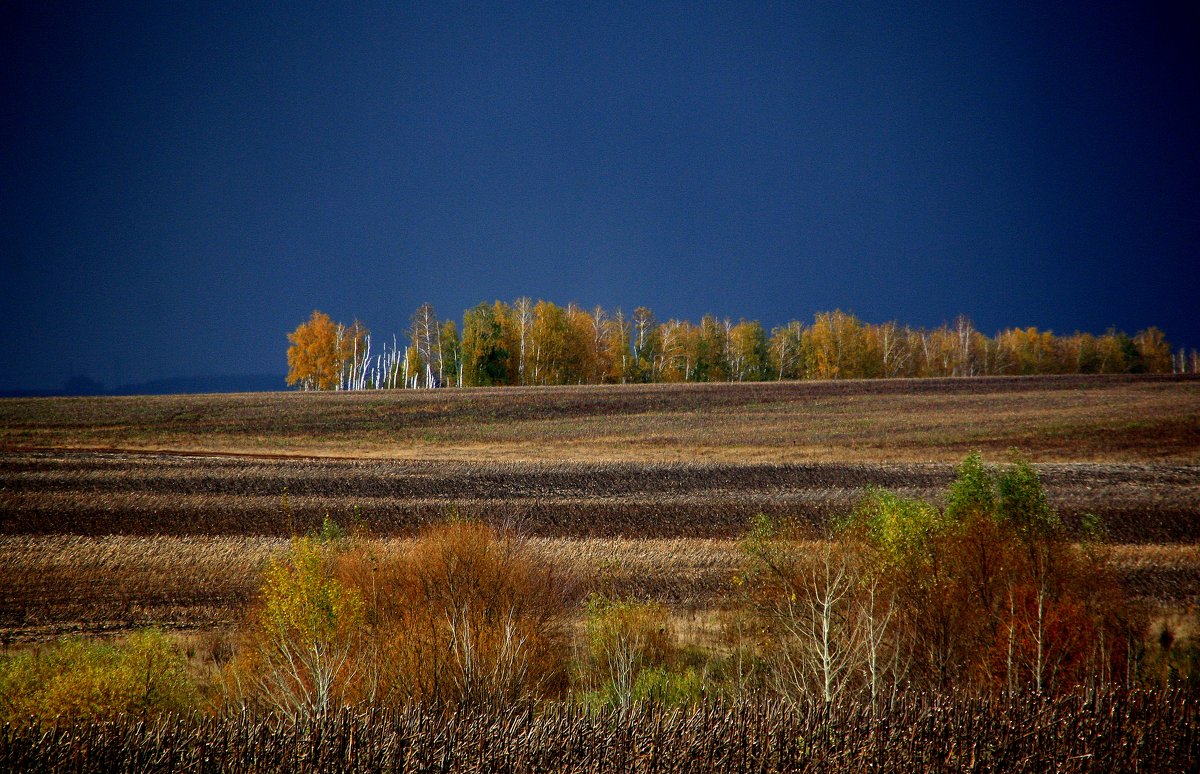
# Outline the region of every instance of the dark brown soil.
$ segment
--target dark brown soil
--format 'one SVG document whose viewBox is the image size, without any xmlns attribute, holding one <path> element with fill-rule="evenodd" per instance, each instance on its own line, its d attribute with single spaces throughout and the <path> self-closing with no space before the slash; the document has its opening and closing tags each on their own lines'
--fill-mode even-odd
<svg viewBox="0 0 1200 774">
<path fill-rule="evenodd" d="M 849 511 L 868 487 L 881 487 L 932 500 L 940 498 L 954 474 L 953 466 L 940 464 L 807 464 L 467 463 L 321 459 L 273 459 L 186 455 L 80 452 L 0 453 L 0 534 L 286 535 L 315 528 L 327 514 L 345 526 L 358 520 L 381 535 L 401 535 L 452 513 L 516 525 L 529 534 L 551 536 L 727 537 L 739 535 L 756 513 L 793 517 L 820 526 Z M 1160 464 L 1039 464 L 1052 502 L 1070 525 L 1087 512 L 1102 517 L 1114 541 L 1128 543 L 1200 541 L 1200 466 Z"/>
</svg>

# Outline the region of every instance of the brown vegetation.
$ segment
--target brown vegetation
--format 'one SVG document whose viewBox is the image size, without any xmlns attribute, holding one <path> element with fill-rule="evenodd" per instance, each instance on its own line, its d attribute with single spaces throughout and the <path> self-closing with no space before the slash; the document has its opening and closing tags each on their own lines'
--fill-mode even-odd
<svg viewBox="0 0 1200 774">
<path fill-rule="evenodd" d="M 1195 694 L 1179 690 L 1073 696 L 1050 702 L 1034 698 L 993 700 L 957 695 L 910 695 L 878 712 L 865 711 L 861 704 L 812 702 L 790 707 L 777 704 L 709 705 L 678 713 L 650 706 L 599 713 L 568 706 L 533 715 L 524 708 L 498 706 L 448 715 L 420 708 L 344 710 L 318 722 L 294 725 L 254 716 L 227 718 L 183 717 L 145 724 L 134 719 L 46 728 L 5 726 L 0 732 L 0 768 L 7 770 L 243 770 L 250 767 L 282 771 L 622 771 L 641 772 L 882 771 L 1081 772 L 1104 771 L 1192 771 L 1200 764 L 1200 701 Z"/>
</svg>

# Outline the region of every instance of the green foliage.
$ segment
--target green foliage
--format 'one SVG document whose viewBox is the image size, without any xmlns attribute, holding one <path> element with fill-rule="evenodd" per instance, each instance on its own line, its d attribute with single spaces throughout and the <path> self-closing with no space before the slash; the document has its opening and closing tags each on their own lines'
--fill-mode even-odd
<svg viewBox="0 0 1200 774">
<path fill-rule="evenodd" d="M 67 639 L 47 648 L 21 654 L 0 662 L 0 720 L 16 724 L 28 722 L 50 722 L 61 716 L 87 720 L 110 718 L 122 714 L 147 717 L 169 712 L 181 713 L 194 709 L 199 702 L 199 693 L 188 669 L 185 655 L 160 632 L 148 629 L 115 643 Z"/>
<path fill-rule="evenodd" d="M 806 538 L 814 537 L 793 520 L 760 514 L 753 517 L 750 528 L 739 543 L 740 552 L 749 560 L 742 576 L 737 576 L 734 580 L 738 586 L 748 582 L 751 586 L 789 582 L 797 564 L 804 560 L 804 552 L 801 543 Z"/>
<path fill-rule="evenodd" d="M 708 687 L 704 674 L 692 667 L 672 669 L 662 665 L 642 669 L 635 678 L 630 696 L 626 699 L 620 693 L 616 681 L 609 680 L 597 689 L 584 692 L 580 698 L 582 704 L 592 710 L 610 710 L 633 704 L 646 703 L 661 707 L 687 707 L 699 705 L 705 697 Z"/>
<path fill-rule="evenodd" d="M 329 546 L 338 546 L 344 543 L 347 538 L 346 530 L 332 518 L 327 512 L 323 518 L 319 531 L 316 531 L 310 535 L 320 543 Z M 359 507 L 355 506 L 355 514 L 357 517 Z"/>
<path fill-rule="evenodd" d="M 998 500 L 997 505 L 997 516 L 1000 521 L 1015 528 L 1027 543 L 1058 537 L 1063 532 L 1061 520 L 1050 506 L 1038 473 L 1028 461 L 1014 451 L 1011 455 L 1012 464 L 1000 474 L 997 483 Z"/>
<path fill-rule="evenodd" d="M 906 498 L 886 490 L 871 487 L 848 519 L 839 526 L 838 532 L 842 537 L 863 540 L 879 552 L 884 562 L 890 565 L 910 567 L 928 563 L 933 543 L 944 531 L 948 521 L 936 507 L 920 499 Z"/>
<path fill-rule="evenodd" d="M 971 452 L 958 467 L 956 479 L 952 482 L 947 493 L 946 517 L 953 521 L 962 522 L 974 517 L 983 516 L 994 519 L 997 498 L 995 477 L 985 468 L 980 452 Z"/>
<path fill-rule="evenodd" d="M 462 356 L 463 382 L 465 386 L 486 386 L 502 384 L 506 381 L 510 354 L 504 345 L 501 323 L 493 306 L 482 303 L 465 313 L 461 346 Z"/>
<path fill-rule="evenodd" d="M 742 538 L 739 545 L 742 553 L 750 556 L 761 557 L 767 555 L 774 550 L 775 545 L 778 541 L 788 530 L 784 523 L 774 517 L 761 513 L 753 516 L 749 528 Z"/>
<path fill-rule="evenodd" d="M 661 603 L 614 600 L 594 593 L 585 601 L 585 624 L 587 647 L 583 681 L 596 687 L 585 694 L 584 703 L 599 707 L 624 707 L 641 700 L 665 700 L 686 693 L 690 678 L 674 678 L 669 671 L 676 650 L 673 634 L 669 627 L 669 612 Z M 642 677 L 649 670 L 659 670 L 661 674 Z"/>
<path fill-rule="evenodd" d="M 442 325 L 439 337 L 440 350 L 439 357 L 443 372 L 444 386 L 451 386 L 459 384 L 459 379 L 462 367 L 462 346 L 456 325 L 453 320 L 447 320 Z"/>
<path fill-rule="evenodd" d="M 359 634 L 364 621 L 362 596 L 332 576 L 332 562 L 339 545 L 312 537 L 295 538 L 287 554 L 272 559 L 265 570 L 259 608 L 253 619 L 244 656 L 233 668 L 237 684 L 250 686 L 251 694 L 240 697 L 247 703 L 259 702 L 295 720 L 325 716 L 332 708 L 349 700 L 357 665 L 354 657 L 362 641 Z"/>
<path fill-rule="evenodd" d="M 1086 513 L 1081 516 L 1079 529 L 1082 540 L 1085 545 L 1092 545 L 1105 543 L 1109 538 L 1108 528 L 1101 516 L 1090 513 Z"/>
<path fill-rule="evenodd" d="M 324 644 L 340 639 L 360 621 L 362 610 L 361 598 L 352 590 L 347 588 L 329 573 L 327 547 L 314 538 L 298 538 L 293 541 L 291 550 L 284 557 L 272 559 L 268 566 L 262 591 L 263 603 L 261 622 L 271 637 L 284 639 L 300 647 L 307 643 Z M 327 525 L 333 522 L 326 518 Z"/>
</svg>

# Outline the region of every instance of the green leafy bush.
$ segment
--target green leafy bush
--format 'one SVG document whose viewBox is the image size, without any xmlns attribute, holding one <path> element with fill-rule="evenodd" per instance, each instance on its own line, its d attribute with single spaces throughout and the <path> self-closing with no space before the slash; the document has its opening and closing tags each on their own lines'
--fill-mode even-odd
<svg viewBox="0 0 1200 774">
<path fill-rule="evenodd" d="M 109 643 L 77 639 L 65 639 L 52 646 L 20 654 L 0 662 L 0 719 L 16 724 L 53 721 L 60 716 L 81 719 L 103 719 L 123 714 L 145 718 L 168 712 L 186 712 L 198 706 L 199 693 L 189 670 L 185 655 L 161 632 L 150 630 L 132 635 L 120 642 Z"/>
</svg>

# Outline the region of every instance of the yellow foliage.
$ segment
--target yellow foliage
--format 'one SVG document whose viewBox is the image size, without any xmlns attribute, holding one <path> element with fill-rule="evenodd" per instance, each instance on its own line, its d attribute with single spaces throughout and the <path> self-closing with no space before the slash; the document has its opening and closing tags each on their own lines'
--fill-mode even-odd
<svg viewBox="0 0 1200 774">
<path fill-rule="evenodd" d="M 339 385 L 345 369 L 365 356 L 368 331 L 358 320 L 349 327 L 334 323 L 330 316 L 315 310 L 308 321 L 298 326 L 295 331 L 288 334 L 290 345 L 287 352 L 289 371 L 286 384 L 293 385 L 299 384 L 305 389 L 330 390 Z"/>
<path fill-rule="evenodd" d="M 196 707 L 199 696 L 183 654 L 161 633 L 152 630 L 135 634 L 118 643 L 105 643 L 75 639 L 64 640 L 48 648 L 22 654 L 0 662 L 0 720 L 18 724 L 26 722 L 51 722 L 60 716 L 86 720 L 110 718 L 122 714 L 147 717 L 167 712 L 186 712 Z"/>
<path fill-rule="evenodd" d="M 288 554 L 272 560 L 266 569 L 259 607 L 253 619 L 248 649 L 238 666 L 251 689 L 245 700 L 262 703 L 294 719 L 319 717 L 358 698 L 356 680 L 359 670 L 363 608 L 361 596 L 331 575 L 331 560 L 334 547 L 312 538 L 296 538 Z"/>
</svg>

